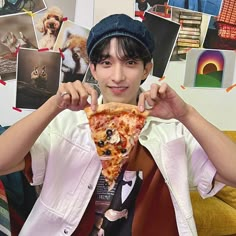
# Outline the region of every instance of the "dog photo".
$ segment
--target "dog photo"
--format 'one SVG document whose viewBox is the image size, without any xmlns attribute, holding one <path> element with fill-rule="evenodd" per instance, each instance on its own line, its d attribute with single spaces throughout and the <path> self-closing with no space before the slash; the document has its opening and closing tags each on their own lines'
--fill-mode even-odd
<svg viewBox="0 0 236 236">
<path fill-rule="evenodd" d="M 16 70 L 16 57 L 17 51 L 19 47 L 28 48 L 37 48 L 37 41 L 34 27 L 32 18 L 33 17 L 26 13 L 19 13 L 21 14 L 7 16 L 3 17 L 0 17 L 0 26 L 1 24 L 0 31 L 0 75 L 3 80 L 17 79 L 16 78 L 15 74 Z"/>
<path fill-rule="evenodd" d="M 61 67 L 62 72 L 62 76 L 61 81 L 64 82 L 72 82 L 76 80 L 82 81 L 87 70 L 89 62 L 88 57 L 86 50 L 87 37 L 89 33 L 89 29 L 80 26 L 69 20 L 63 23 L 61 30 L 58 36 L 58 39 L 53 50 L 56 51 L 61 51 L 63 55 L 62 68 Z"/>
<path fill-rule="evenodd" d="M 52 50 L 56 41 L 57 37 L 59 33 L 63 22 L 67 19 L 74 21 L 75 11 L 75 6 L 76 2 L 75 0 L 66 1 L 61 0 L 59 1 L 47 1 L 47 9 L 36 14 L 35 13 L 34 22 L 38 44 L 38 48 L 40 49 L 45 48 Z"/>
<path fill-rule="evenodd" d="M 36 109 L 42 105 L 48 98 L 55 94 L 58 88 L 60 80 L 61 62 L 61 57 L 60 53 L 51 51 L 39 51 L 35 49 L 23 49 L 23 48 L 19 50 L 17 57 L 17 74 L 16 72 L 17 80 L 16 107 L 20 108 L 29 109 Z"/>
</svg>

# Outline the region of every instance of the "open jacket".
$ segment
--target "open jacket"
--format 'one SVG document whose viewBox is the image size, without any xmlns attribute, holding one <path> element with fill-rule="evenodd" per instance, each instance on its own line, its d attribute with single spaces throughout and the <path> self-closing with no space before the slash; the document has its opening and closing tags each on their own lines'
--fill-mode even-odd
<svg viewBox="0 0 236 236">
<path fill-rule="evenodd" d="M 40 136 L 34 145 L 31 150 L 33 177 L 33 185 L 38 185 L 43 184 L 42 191 L 25 224 L 20 234 L 21 236 L 38 235 L 71 235 L 78 225 L 81 219 L 95 189 L 101 170 L 101 164 L 96 152 L 96 147 L 91 137 L 91 133 L 86 115 L 84 111 L 74 112 L 66 110 L 54 119 Z M 212 196 L 223 187 L 223 184 L 216 182 L 212 188 L 212 182 L 216 171 L 203 150 L 185 127 L 180 123 L 175 120 L 165 121 L 152 117 L 148 117 L 147 121 L 139 137 L 139 142 L 149 150 L 162 174 L 169 189 L 175 212 L 178 227 L 179 235 L 197 235 L 191 204 L 189 193 L 190 189 L 196 187 L 200 193 L 202 197 Z"/>
</svg>

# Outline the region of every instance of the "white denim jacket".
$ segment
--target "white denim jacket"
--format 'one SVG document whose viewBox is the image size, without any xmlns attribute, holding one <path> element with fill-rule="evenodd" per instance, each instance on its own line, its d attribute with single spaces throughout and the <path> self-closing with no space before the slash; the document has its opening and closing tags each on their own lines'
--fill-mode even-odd
<svg viewBox="0 0 236 236">
<path fill-rule="evenodd" d="M 101 164 L 96 152 L 96 147 L 92 140 L 87 118 L 83 111 L 75 112 L 65 110 L 53 120 L 38 139 L 31 150 L 33 175 L 33 185 L 37 185 L 44 184 L 41 193 L 20 233 L 21 236 L 53 236 L 71 235 L 78 225 L 94 191 L 101 171 Z M 188 131 L 182 124 L 176 121 L 164 121 L 153 117 L 149 117 L 140 135 L 139 142 L 149 150 L 162 174 L 170 191 L 174 207 L 178 227 L 179 235 L 184 236 L 197 235 L 191 204 L 189 193 L 189 189 L 196 186 L 202 197 L 212 196 L 224 186 L 220 183 L 215 183 L 212 190 L 212 181 L 216 172 L 215 168 L 207 158 L 205 153 Z"/>
</svg>

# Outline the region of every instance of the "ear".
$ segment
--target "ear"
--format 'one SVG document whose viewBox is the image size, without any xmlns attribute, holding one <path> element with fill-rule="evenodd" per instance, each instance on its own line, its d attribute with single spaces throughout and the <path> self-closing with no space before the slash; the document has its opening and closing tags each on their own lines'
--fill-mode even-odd
<svg viewBox="0 0 236 236">
<path fill-rule="evenodd" d="M 144 69 L 144 74 L 145 80 L 147 77 L 150 73 L 152 69 L 153 65 L 153 64 L 154 63 L 151 62 L 147 63 Z"/>
<path fill-rule="evenodd" d="M 90 63 L 89 66 L 91 73 L 94 79 L 97 80 L 96 72 L 96 68 L 95 65 Z"/>
<path fill-rule="evenodd" d="M 141 84 L 144 82 L 150 73 L 152 69 L 153 65 L 153 64 L 154 63 L 151 62 L 147 63 L 144 69 L 143 79 L 141 80 Z"/>
</svg>

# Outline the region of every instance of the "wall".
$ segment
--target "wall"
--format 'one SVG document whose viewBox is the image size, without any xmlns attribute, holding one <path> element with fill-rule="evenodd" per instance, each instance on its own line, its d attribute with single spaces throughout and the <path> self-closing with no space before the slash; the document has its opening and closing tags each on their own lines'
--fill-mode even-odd
<svg viewBox="0 0 236 236">
<path fill-rule="evenodd" d="M 225 89 L 217 89 L 185 88 L 186 89 L 180 88 L 184 81 L 186 63 L 184 61 L 180 62 L 169 62 L 165 72 L 165 82 L 169 83 L 179 94 L 187 102 L 191 104 L 207 119 L 220 129 L 225 130 L 236 130 L 236 124 L 235 120 L 236 116 L 236 105 L 235 107 L 236 88 L 227 93 Z M 4 86 L 0 84 L 0 125 L 10 125 L 33 111 L 28 110 L 24 110 L 20 112 L 13 109 L 15 101 L 16 81 L 7 81 L 6 85 Z M 76 13 L 75 21 L 83 26 L 90 28 L 93 24 L 93 0 L 77 0 Z M 107 3 L 104 12 L 105 15 L 109 8 L 112 13 L 116 11 L 119 12 L 119 9 L 115 8 L 113 2 L 117 2 L 117 0 L 101 0 Z M 143 85 L 144 88 L 148 88 L 151 83 L 159 80 L 157 77 L 150 76 Z M 99 17 L 102 17 L 103 13 L 101 11 Z"/>
</svg>

